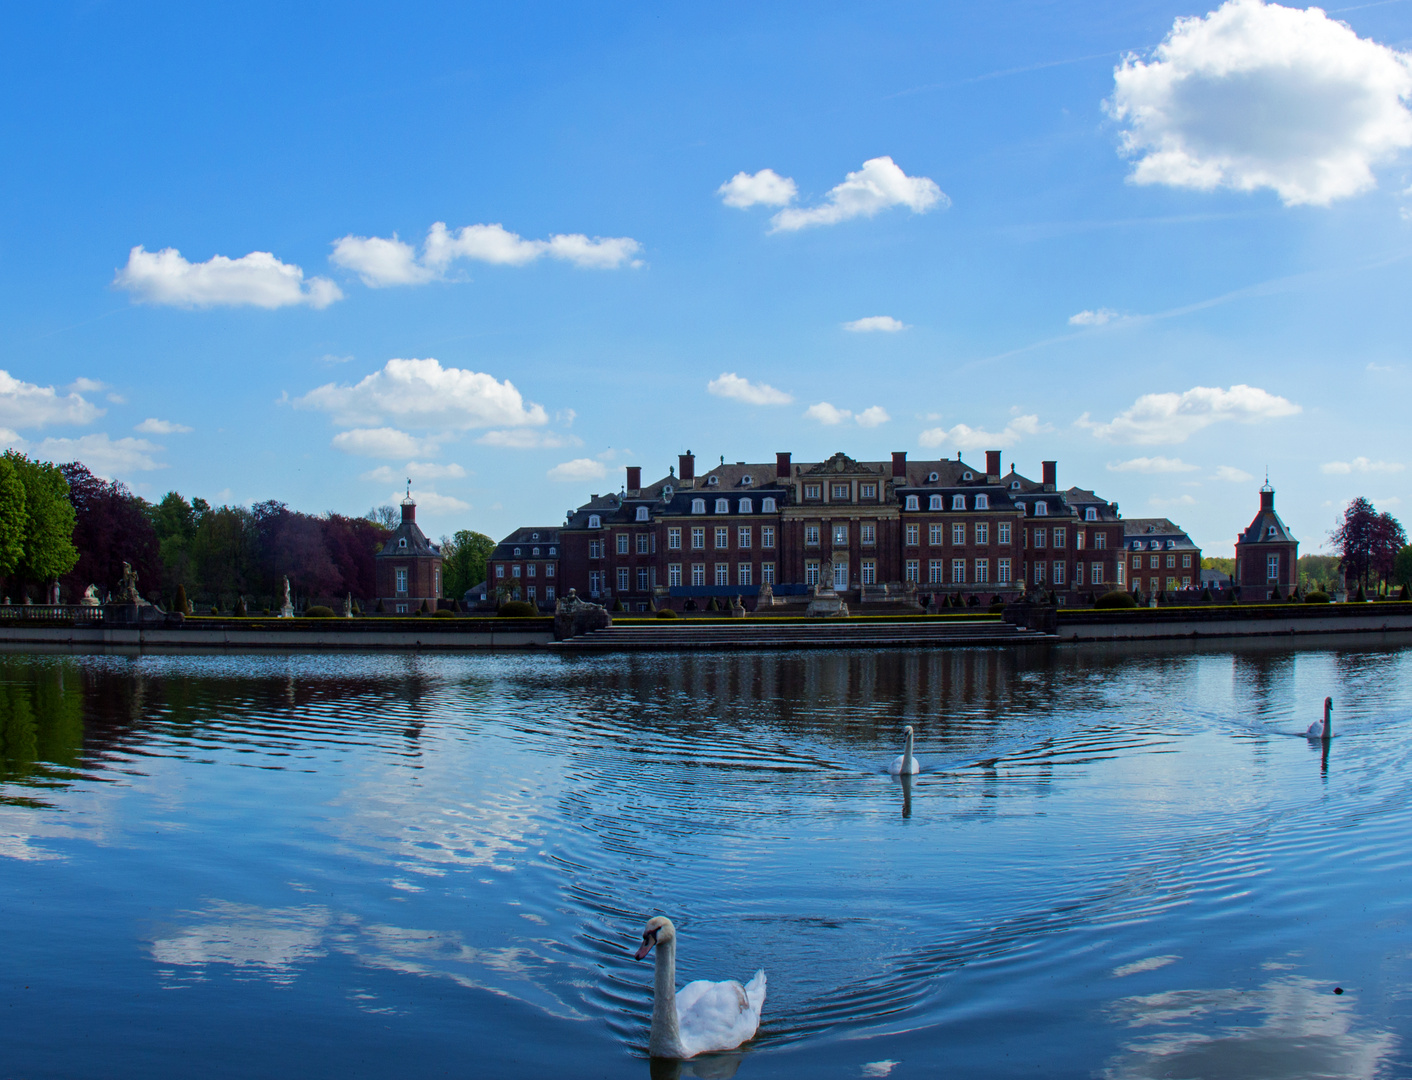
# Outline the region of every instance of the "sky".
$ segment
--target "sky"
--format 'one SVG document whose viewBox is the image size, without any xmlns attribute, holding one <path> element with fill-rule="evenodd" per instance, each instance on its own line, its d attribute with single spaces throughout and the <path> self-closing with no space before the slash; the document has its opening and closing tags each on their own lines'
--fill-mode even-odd
<svg viewBox="0 0 1412 1080">
<path fill-rule="evenodd" d="M 1266 472 L 1303 552 L 1327 550 L 1329 530 L 1355 495 L 1406 518 L 1412 366 L 1412 0 L 1385 0 L 1324 11 L 1237 0 L 1227 3 L 534 4 L 192 4 L 61 0 L 11 10 L 1 41 L 0 441 L 48 461 L 78 460 L 151 500 L 171 490 L 221 504 L 277 499 L 303 511 L 356 514 L 399 499 L 410 477 L 420 523 L 434 537 L 469 528 L 499 538 L 520 525 L 554 525 L 592 493 L 620 490 L 627 464 L 656 479 L 690 449 L 699 462 L 818 460 L 840 449 L 858 459 L 955 457 L 982 465 L 988 448 L 1031 478 L 1056 459 L 1060 484 L 1095 489 L 1129 517 L 1170 516 L 1209 554 L 1226 555 L 1255 513 Z"/>
</svg>

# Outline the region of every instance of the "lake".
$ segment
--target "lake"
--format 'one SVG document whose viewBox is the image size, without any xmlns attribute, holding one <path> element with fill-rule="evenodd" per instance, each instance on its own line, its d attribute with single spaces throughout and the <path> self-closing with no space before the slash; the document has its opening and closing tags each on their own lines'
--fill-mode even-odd
<svg viewBox="0 0 1412 1080">
<path fill-rule="evenodd" d="M 418 655 L 0 656 L 0 1004 L 3 1077 L 730 1077 L 1363 1077 L 1412 1075 L 1412 772 L 1412 649 L 1304 648 L 1249 646 L 649 655 Z M 672 1067 L 645 1057 L 653 967 L 631 959 L 646 918 L 663 912 L 678 924 L 678 981 L 769 976 L 762 1030 L 741 1052 Z M 910 723 L 924 772 L 906 786 L 885 773 Z M 1333 696 L 1335 737 L 1327 747 L 1299 736 Z"/>
</svg>

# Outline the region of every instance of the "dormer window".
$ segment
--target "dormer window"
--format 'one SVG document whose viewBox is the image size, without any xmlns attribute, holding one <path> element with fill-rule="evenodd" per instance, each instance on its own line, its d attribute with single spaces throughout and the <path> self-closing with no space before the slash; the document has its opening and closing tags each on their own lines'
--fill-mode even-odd
<svg viewBox="0 0 1412 1080">
<path fill-rule="evenodd" d="M 1092 507 L 1088 507 L 1085 511 L 1085 521 L 1098 521 L 1098 516 L 1096 508 Z"/>
<path fill-rule="evenodd" d="M 749 486 L 753 483 L 753 479 L 751 475 L 747 474 L 741 477 L 740 482 L 742 486 Z"/>
<path fill-rule="evenodd" d="M 762 512 L 767 513 L 773 513 L 777 511 L 776 499 L 773 497 L 766 497 L 762 499 Z"/>
<path fill-rule="evenodd" d="M 598 515 L 590 515 L 588 519 L 588 528 L 593 529 L 601 528 L 601 517 Z"/>
<path fill-rule="evenodd" d="M 649 520 L 649 510 L 647 506 L 638 506 L 636 509 L 636 521 L 641 522 L 645 522 Z"/>
<path fill-rule="evenodd" d="M 1012 482 L 1010 486 L 1011 490 L 1019 490 L 1021 486 L 1019 481 L 1017 480 Z"/>
<path fill-rule="evenodd" d="M 988 510 L 988 494 L 976 494 L 974 509 L 979 510 Z"/>
<path fill-rule="evenodd" d="M 1151 541 L 1149 546 L 1150 550 L 1160 550 L 1160 542 L 1155 540 Z"/>
<path fill-rule="evenodd" d="M 673 486 L 669 484 L 663 486 L 662 493 L 662 497 L 664 501 L 669 501 L 672 499 L 674 492 Z"/>
<path fill-rule="evenodd" d="M 539 532 L 533 532 L 531 538 L 534 542 L 539 540 Z"/>
<path fill-rule="evenodd" d="M 551 546 L 549 549 L 549 555 L 552 557 L 556 556 L 557 552 L 555 547 Z"/>
<path fill-rule="evenodd" d="M 952 496 L 952 510 L 958 510 L 963 511 L 966 509 L 965 496 L 957 494 Z"/>
<path fill-rule="evenodd" d="M 1165 544 L 1166 549 L 1169 550 L 1173 549 L 1175 546 L 1175 542 L 1171 540 L 1167 540 Z"/>
<path fill-rule="evenodd" d="M 1048 505 L 1044 502 L 1037 502 L 1034 504 L 1035 516 L 1047 516 L 1048 510 Z"/>
<path fill-rule="evenodd" d="M 715 500 L 715 513 L 720 514 L 729 514 L 729 500 L 724 498 L 719 498 Z"/>
<path fill-rule="evenodd" d="M 407 541 L 405 537 L 399 538 L 398 547 L 405 550 L 407 547 Z"/>
<path fill-rule="evenodd" d="M 753 513 L 753 500 L 747 497 L 738 499 L 738 512 L 742 514 Z"/>
<path fill-rule="evenodd" d="M 1268 526 L 1268 531 L 1267 535 L 1270 539 L 1276 537 L 1277 533 L 1277 529 L 1275 525 Z"/>
<path fill-rule="evenodd" d="M 516 547 L 514 550 L 514 555 L 516 558 L 520 557 L 522 552 L 520 547 Z"/>
<path fill-rule="evenodd" d="M 540 556 L 540 548 L 535 546 L 532 550 L 532 554 L 535 558 Z"/>
<path fill-rule="evenodd" d="M 971 471 L 966 471 L 963 475 L 963 481 L 971 481 L 975 478 Z"/>
<path fill-rule="evenodd" d="M 718 486 L 719 482 L 719 477 L 716 475 L 712 475 L 707 478 L 707 486 Z"/>
<path fill-rule="evenodd" d="M 927 478 L 928 482 L 934 483 L 938 481 L 939 477 L 938 473 L 934 471 L 928 474 Z"/>
<path fill-rule="evenodd" d="M 919 497 L 915 495 L 907 495 L 905 503 L 905 510 L 914 511 L 919 509 Z"/>
<path fill-rule="evenodd" d="M 943 497 L 940 495 L 932 495 L 929 499 L 929 509 L 938 511 L 943 509 Z"/>
<path fill-rule="evenodd" d="M 700 498 L 693 498 L 691 505 L 691 512 L 694 514 L 704 514 L 706 511 L 706 504 L 704 499 Z"/>
</svg>

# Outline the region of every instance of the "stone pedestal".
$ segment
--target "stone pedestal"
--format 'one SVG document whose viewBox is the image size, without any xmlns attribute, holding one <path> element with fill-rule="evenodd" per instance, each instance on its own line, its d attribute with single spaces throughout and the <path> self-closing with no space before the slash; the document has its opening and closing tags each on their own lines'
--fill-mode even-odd
<svg viewBox="0 0 1412 1080">
<path fill-rule="evenodd" d="M 846 617 L 850 614 L 848 607 L 841 596 L 830 587 L 820 586 L 810 600 L 806 613 L 806 617 Z"/>
</svg>

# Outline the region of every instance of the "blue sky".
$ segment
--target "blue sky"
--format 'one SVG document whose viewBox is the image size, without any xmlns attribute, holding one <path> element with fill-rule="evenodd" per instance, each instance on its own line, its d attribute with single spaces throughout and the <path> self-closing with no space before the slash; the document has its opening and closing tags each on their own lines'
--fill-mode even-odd
<svg viewBox="0 0 1412 1080">
<path fill-rule="evenodd" d="M 1284 516 L 1309 551 L 1318 550 L 1343 504 L 1358 494 L 1406 516 L 1412 263 L 1412 1 L 1318 10 L 1208 3 L 615 6 L 239 5 L 56 3 L 13 12 L 4 38 L 0 256 L 0 438 L 41 457 L 82 460 L 152 499 L 171 489 L 216 501 L 284 500 L 300 510 L 357 513 L 390 500 L 410 471 L 429 533 L 556 523 L 590 493 L 618 489 L 627 463 L 658 477 L 688 448 L 702 461 L 888 455 L 982 457 L 992 447 L 1028 475 L 1057 458 L 1061 483 L 1095 488 L 1131 516 L 1172 516 L 1211 554 L 1226 553 L 1253 513 L 1267 466 Z"/>
</svg>

